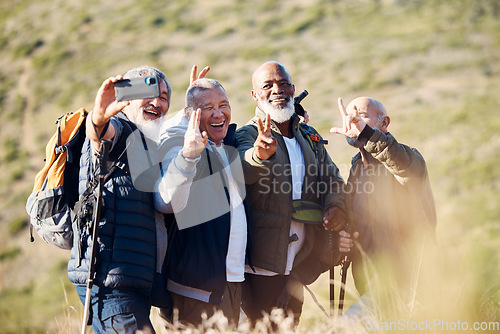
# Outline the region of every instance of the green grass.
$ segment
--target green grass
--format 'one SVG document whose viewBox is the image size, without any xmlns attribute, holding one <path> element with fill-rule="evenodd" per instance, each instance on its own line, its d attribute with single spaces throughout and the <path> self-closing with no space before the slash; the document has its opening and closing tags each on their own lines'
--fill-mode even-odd
<svg viewBox="0 0 500 334">
<path fill-rule="evenodd" d="M 42 333 L 46 332 L 46 324 L 49 322 L 54 322 L 57 317 L 61 323 L 64 318 L 63 314 L 68 312 L 75 307 L 79 307 L 77 297 L 74 291 L 74 286 L 67 280 L 66 266 L 66 262 L 55 263 L 44 273 L 39 273 L 39 279 L 25 287 L 5 289 L 0 293 L 0 320 L 2 323 L 2 333 Z M 75 314 L 74 318 L 77 322 L 80 316 Z"/>
</svg>

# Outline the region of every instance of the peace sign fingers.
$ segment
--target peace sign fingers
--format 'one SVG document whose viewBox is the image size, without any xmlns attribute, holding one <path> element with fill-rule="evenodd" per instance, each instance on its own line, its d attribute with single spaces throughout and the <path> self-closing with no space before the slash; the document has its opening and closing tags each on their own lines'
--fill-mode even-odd
<svg viewBox="0 0 500 334">
<path fill-rule="evenodd" d="M 191 113 L 189 120 L 188 127 L 188 131 L 198 131 L 199 133 L 200 117 L 201 111 L 202 110 L 198 109 Z"/>
<path fill-rule="evenodd" d="M 204 78 L 210 69 L 209 65 L 202 69 L 197 78 L 197 65 L 194 65 L 192 68 L 190 78 L 190 84 L 192 84 L 195 80 Z"/>
<path fill-rule="evenodd" d="M 267 114 L 266 117 L 265 122 L 265 126 L 264 133 L 267 135 L 271 136 L 271 121 L 270 114 Z"/>
<path fill-rule="evenodd" d="M 206 131 L 201 132 L 200 129 L 201 109 L 197 109 L 197 110 L 191 113 L 187 129 L 185 134 L 184 143 L 182 154 L 185 158 L 194 158 L 198 157 L 205 148 L 207 144 L 208 136 Z"/>
<path fill-rule="evenodd" d="M 266 115 L 266 119 L 264 124 L 263 124 L 261 119 L 257 119 L 258 135 L 258 139 L 268 144 L 272 144 L 275 139 L 272 135 L 271 130 L 271 124 L 270 115 Z"/>
<path fill-rule="evenodd" d="M 261 119 L 257 119 L 257 125 L 258 135 L 254 144 L 255 153 L 259 159 L 266 160 L 270 158 L 276 151 L 277 147 L 277 143 L 276 139 L 272 136 L 271 129 L 271 121 L 269 113 L 266 117 L 264 124 Z"/>
<path fill-rule="evenodd" d="M 259 136 L 263 135 L 265 130 L 264 131 L 264 126 L 261 119 L 259 119 L 261 118 L 257 119 L 257 126 L 258 134 Z"/>
</svg>

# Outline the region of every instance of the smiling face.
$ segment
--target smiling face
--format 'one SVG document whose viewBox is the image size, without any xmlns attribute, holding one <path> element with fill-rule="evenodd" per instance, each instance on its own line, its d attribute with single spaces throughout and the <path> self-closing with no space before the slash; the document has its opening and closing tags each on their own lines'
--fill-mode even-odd
<svg viewBox="0 0 500 334">
<path fill-rule="evenodd" d="M 144 99 L 139 99 L 131 100 L 129 105 L 124 108 L 123 112 L 127 117 L 130 120 L 143 132 L 145 136 L 153 140 L 158 140 L 160 129 L 163 117 L 168 112 L 169 106 L 168 90 L 165 81 L 160 80 L 160 95 L 159 97 Z"/>
<path fill-rule="evenodd" d="M 295 88 L 288 72 L 281 64 L 274 62 L 269 62 L 260 66 L 254 73 L 252 79 L 253 88 L 252 93 L 253 98 L 257 101 L 259 108 L 265 112 L 270 114 L 272 119 L 279 123 L 289 120 L 294 111 L 293 104 L 293 99 Z"/>
<path fill-rule="evenodd" d="M 217 145 L 221 144 L 226 135 L 231 118 L 231 108 L 225 91 L 219 87 L 213 87 L 209 88 L 198 88 L 193 93 L 193 104 L 190 106 L 192 110 L 201 109 L 200 124 L 200 131 L 206 131 L 209 139 Z"/>
<path fill-rule="evenodd" d="M 168 110 L 169 106 L 169 102 L 167 88 L 166 83 L 162 80 L 160 80 L 160 91 L 161 95 L 159 97 L 144 99 L 139 99 L 131 100 L 129 105 L 124 109 L 124 113 L 131 119 L 141 118 L 145 120 L 155 120 L 166 114 Z M 136 114 L 133 116 L 130 114 Z"/>
</svg>

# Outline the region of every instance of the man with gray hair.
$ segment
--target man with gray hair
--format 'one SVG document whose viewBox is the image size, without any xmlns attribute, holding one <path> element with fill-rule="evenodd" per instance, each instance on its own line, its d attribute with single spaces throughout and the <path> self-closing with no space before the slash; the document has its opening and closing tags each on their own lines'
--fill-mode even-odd
<svg viewBox="0 0 500 334">
<path fill-rule="evenodd" d="M 125 108 L 123 112 L 147 137 L 153 140 L 158 140 L 160 128 L 166 114 L 162 114 L 160 108 L 152 103 L 139 106 L 141 112 L 138 113 L 130 112 Z M 160 71 L 154 68 L 146 66 L 142 66 L 129 70 L 122 78 L 127 79 L 138 77 L 155 76 L 165 84 L 166 96 L 159 96 L 160 100 L 168 106 L 170 106 L 171 92 L 171 86 L 164 74 Z"/>
<path fill-rule="evenodd" d="M 93 110 L 86 117 L 86 136 L 80 160 L 79 183 L 79 194 L 81 199 L 92 194 L 87 194 L 87 190 L 98 176 L 98 157 L 102 138 L 112 142 L 108 160 L 112 170 L 105 178 L 103 196 L 103 208 L 100 216 L 97 240 L 95 275 L 90 297 L 90 319 L 94 333 L 108 333 L 112 332 L 125 333 L 155 333 L 149 318 L 151 305 L 168 306 L 169 300 L 162 285 L 165 280 L 163 264 L 166 252 L 166 231 L 163 221 L 163 216 L 155 210 L 152 192 L 138 190 L 133 182 L 129 168 L 131 157 L 129 152 L 125 152 L 127 139 L 136 127 L 143 132 L 147 140 L 155 141 L 158 135 L 161 121 L 169 108 L 171 90 L 170 85 L 162 72 L 152 67 L 140 67 L 129 71 L 123 76 L 111 77 L 104 81 L 97 93 Z M 85 214 L 86 210 L 76 212 L 85 224 L 79 228 L 74 227 L 75 238 L 68 267 L 68 277 L 75 286 L 81 301 L 85 306 L 86 286 L 91 258 L 92 241 L 89 224 L 93 219 Z M 117 101 L 115 95 L 115 84 L 124 78 L 132 78 L 142 76 L 157 76 L 161 95 L 151 98 L 141 98 L 128 101 Z"/>
<path fill-rule="evenodd" d="M 231 123 L 231 109 L 225 90 L 217 80 L 202 78 L 193 82 L 188 89 L 186 95 L 186 107 L 166 123 L 166 128 L 161 137 L 158 154 L 165 157 L 162 162 L 166 174 L 179 176 L 174 187 L 171 183 L 160 184 L 158 195 L 163 203 L 171 203 L 175 216 L 169 235 L 168 270 L 168 289 L 171 293 L 174 309 L 178 310 L 178 321 L 194 325 L 201 324 L 203 312 L 209 317 L 220 309 L 231 325 L 236 326 L 239 320 L 241 296 L 241 283 L 244 279 L 245 260 L 251 253 L 248 247 L 252 244 L 246 241 L 250 238 L 251 217 L 246 216 L 245 186 L 239 153 L 235 148 L 236 144 L 234 136 L 236 125 Z M 172 315 L 168 309 L 161 309 L 161 316 L 172 322 Z"/>
</svg>

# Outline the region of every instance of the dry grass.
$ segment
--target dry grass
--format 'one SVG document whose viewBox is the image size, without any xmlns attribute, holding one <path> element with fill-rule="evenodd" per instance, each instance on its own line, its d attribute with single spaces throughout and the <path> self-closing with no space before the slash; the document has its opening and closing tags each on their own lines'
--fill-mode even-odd
<svg viewBox="0 0 500 334">
<path fill-rule="evenodd" d="M 339 318 L 336 309 L 333 318 L 326 317 L 307 294 L 300 323 L 296 328 L 293 323 L 293 315 L 286 315 L 280 310 L 275 310 L 252 329 L 243 312 L 237 329 L 230 327 L 225 317 L 219 312 L 210 318 L 205 318 L 199 327 L 187 326 L 176 321 L 172 325 L 160 318 L 156 307 L 151 310 L 152 323 L 158 333 L 292 333 L 352 333 L 356 334 L 371 333 L 399 333 L 410 332 L 433 333 L 454 333 L 460 330 L 449 330 L 455 326 L 466 326 L 472 330 L 476 322 L 488 327 L 495 333 L 495 328 L 500 329 L 500 286 L 497 281 L 498 273 L 484 286 L 486 281 L 482 275 L 480 263 L 489 258 L 480 258 L 474 243 L 468 243 L 460 249 L 453 249 L 447 245 L 441 245 L 418 250 L 421 261 L 417 262 L 411 272 L 412 280 L 409 288 L 398 288 L 393 276 L 389 275 L 390 270 L 386 270 L 370 283 L 370 293 L 362 297 L 364 304 L 349 308 L 360 296 L 354 288 L 350 271 L 346 288 L 346 304 L 343 317 Z M 77 328 L 81 314 L 81 305 L 71 306 L 66 302 L 65 317 L 52 326 L 51 333 L 65 333 Z M 328 310 L 328 275 L 324 274 L 311 286 L 321 304 Z M 474 254 L 477 263 L 470 263 L 466 266 L 460 263 L 466 253 Z M 370 267 L 375 266 L 395 269 L 392 263 L 368 263 Z M 337 298 L 340 284 L 339 280 L 335 280 Z M 425 327 L 423 331 L 415 331 L 415 326 Z"/>
</svg>

